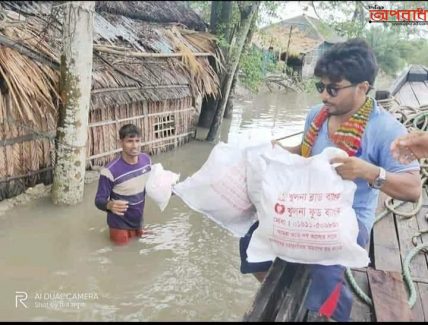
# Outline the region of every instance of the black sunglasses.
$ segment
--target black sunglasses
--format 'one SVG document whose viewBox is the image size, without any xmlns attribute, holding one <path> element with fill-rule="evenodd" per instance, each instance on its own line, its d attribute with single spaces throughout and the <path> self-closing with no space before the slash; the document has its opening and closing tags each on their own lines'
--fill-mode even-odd
<svg viewBox="0 0 428 325">
<path fill-rule="evenodd" d="M 318 92 L 321 93 L 326 89 L 327 93 L 332 97 L 336 97 L 338 93 L 339 90 L 352 87 L 358 84 L 356 83 L 354 83 L 350 85 L 341 87 L 336 87 L 332 86 L 332 84 L 325 85 L 325 84 L 321 82 L 316 82 L 315 85 Z"/>
</svg>

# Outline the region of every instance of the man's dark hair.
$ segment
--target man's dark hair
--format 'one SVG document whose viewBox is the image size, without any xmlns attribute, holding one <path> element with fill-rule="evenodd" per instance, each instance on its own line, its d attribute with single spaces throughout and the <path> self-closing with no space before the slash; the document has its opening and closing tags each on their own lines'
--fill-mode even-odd
<svg viewBox="0 0 428 325">
<path fill-rule="evenodd" d="M 373 51 L 366 42 L 362 39 L 355 38 L 341 43 L 336 44 L 326 52 L 323 55 L 316 64 L 314 72 L 315 76 L 321 78 L 327 78 L 332 82 L 339 82 L 343 79 L 349 80 L 352 83 L 357 83 L 367 81 L 373 86 L 378 70 L 377 61 Z"/>
<path fill-rule="evenodd" d="M 119 131 L 119 136 L 120 140 L 122 140 L 126 137 L 140 137 L 141 135 L 140 129 L 136 126 L 133 124 L 127 124 L 123 126 L 122 126 Z"/>
</svg>

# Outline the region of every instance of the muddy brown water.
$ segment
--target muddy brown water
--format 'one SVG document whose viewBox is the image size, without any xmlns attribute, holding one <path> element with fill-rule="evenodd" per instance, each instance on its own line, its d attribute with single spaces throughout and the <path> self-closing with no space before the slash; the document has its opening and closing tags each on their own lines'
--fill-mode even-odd
<svg viewBox="0 0 428 325">
<path fill-rule="evenodd" d="M 86 184 L 83 202 L 73 207 L 55 207 L 47 196 L 13 207 L 0 216 L 0 321 L 7 321 L 185 321 L 239 321 L 250 306 L 259 285 L 258 281 L 250 275 L 244 275 L 239 272 L 240 262 L 238 248 L 238 239 L 205 217 L 189 208 L 177 197 L 172 197 L 167 207 L 162 214 L 153 201 L 147 199 L 145 213 L 145 224 L 154 233 L 123 247 L 114 246 L 109 242 L 105 214 L 94 207 L 94 198 L 97 182 Z M 265 93 L 251 98 L 241 99 L 236 102 L 232 119 L 223 122 L 221 139 L 225 142 L 260 142 L 294 133 L 302 130 L 308 106 L 318 102 L 315 95 L 288 93 Z M 164 168 L 181 173 L 181 181 L 196 172 L 205 161 L 214 144 L 198 141 L 193 141 L 175 150 L 152 157 L 154 162 L 161 162 Z M 297 144 L 300 140 L 299 135 L 283 142 L 292 145 Z"/>
</svg>

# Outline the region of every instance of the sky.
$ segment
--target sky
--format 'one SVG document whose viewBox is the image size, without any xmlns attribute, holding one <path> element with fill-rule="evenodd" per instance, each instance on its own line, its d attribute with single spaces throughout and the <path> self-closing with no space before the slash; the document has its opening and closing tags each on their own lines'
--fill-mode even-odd
<svg viewBox="0 0 428 325">
<path fill-rule="evenodd" d="M 268 17 L 268 15 L 261 13 L 262 18 L 259 27 L 263 27 L 267 25 L 271 24 L 296 16 L 300 15 L 304 13 L 309 16 L 316 17 L 314 12 L 308 1 L 279 1 L 283 3 L 282 4 L 277 12 L 278 18 Z M 308 9 L 305 11 L 302 9 L 306 7 Z"/>
</svg>

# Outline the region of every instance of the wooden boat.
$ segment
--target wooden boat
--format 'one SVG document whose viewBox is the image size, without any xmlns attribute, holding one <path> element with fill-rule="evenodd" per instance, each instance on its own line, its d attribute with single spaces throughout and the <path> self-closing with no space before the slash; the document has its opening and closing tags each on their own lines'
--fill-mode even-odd
<svg viewBox="0 0 428 325">
<path fill-rule="evenodd" d="M 420 65 L 413 65 L 403 72 L 395 81 L 390 88 L 390 92 L 393 97 L 399 102 L 400 106 L 406 106 L 416 108 L 424 106 L 428 106 L 428 68 Z"/>
</svg>

